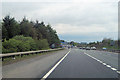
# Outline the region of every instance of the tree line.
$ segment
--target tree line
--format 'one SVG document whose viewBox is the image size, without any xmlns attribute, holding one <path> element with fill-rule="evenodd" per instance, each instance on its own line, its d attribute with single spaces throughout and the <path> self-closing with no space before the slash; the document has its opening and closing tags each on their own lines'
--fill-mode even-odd
<svg viewBox="0 0 120 80">
<path fill-rule="evenodd" d="M 120 49 L 119 45 L 118 47 L 119 40 L 113 40 L 110 38 L 105 38 L 101 41 L 93 42 L 87 43 L 89 44 L 85 43 L 84 44 L 78 43 L 78 45 L 76 46 L 81 47 L 87 47 L 85 46 L 93 47 L 93 46 L 97 48 L 98 49 L 102 49 L 104 47 L 108 49 L 109 50 L 116 50 Z"/>
<path fill-rule="evenodd" d="M 103 40 L 102 41 L 92 42 L 86 43 L 88 42 L 80 42 L 82 43 L 72 41 L 70 42 L 66 42 L 68 41 L 61 40 L 61 42 L 65 42 L 66 44 L 75 46 L 80 47 L 95 47 L 100 50 L 104 47 L 108 49 L 109 50 L 120 50 L 119 44 L 120 46 L 120 40 L 114 40 L 110 38 L 103 38 Z"/>
<path fill-rule="evenodd" d="M 108 49 L 109 50 L 118 50 L 119 48 L 118 44 L 118 40 L 114 40 L 110 38 L 105 38 L 101 41 L 93 42 L 89 43 L 89 46 L 94 46 L 98 48 L 99 49 L 103 48 L 104 47 Z"/>
<path fill-rule="evenodd" d="M 37 19 L 36 22 L 33 21 L 29 21 L 28 19 L 26 19 L 26 17 L 23 18 L 22 21 L 16 21 L 14 17 L 11 17 L 9 15 L 3 18 L 3 20 L 2 20 L 2 43 L 3 43 L 3 52 L 28 51 L 28 50 L 37 50 L 37 49 L 42 49 L 42 46 L 44 48 L 46 47 L 46 48 L 57 48 L 60 47 L 60 41 L 58 36 L 55 30 L 51 27 L 51 25 L 49 24 L 48 25 L 45 25 L 45 23 L 42 21 L 42 22 L 39 22 Z M 31 45 L 31 49 L 30 46 L 29 47 L 27 47 L 27 49 L 25 50 L 22 49 L 21 50 L 18 48 L 18 46 L 20 47 L 19 44 L 18 44 L 18 46 L 15 47 L 12 47 L 12 46 L 14 46 L 15 44 L 14 44 L 16 42 L 16 44 L 21 42 L 22 45 L 25 45 L 23 46 L 24 49 L 24 46 L 30 45 L 30 43 L 34 43 Z M 34 46 L 36 45 L 37 47 L 36 48 L 34 47 L 35 49 L 32 49 L 33 44 L 34 44 Z M 13 50 L 9 50 L 11 46 L 12 47 L 13 48 Z M 15 40 L 20 40 L 17 42 Z M 16 48 L 17 50 L 14 50 L 14 48 Z M 14 40 L 12 41 L 12 39 Z M 6 51 L 7 49 L 8 51 Z M 19 42 L 19 41 L 21 41 Z M 12 44 L 12 43 L 14 43 Z M 35 44 L 35 43 L 37 43 Z M 47 46 L 47 45 L 49 45 Z M 28 40 L 28 41 L 27 41 Z M 32 42 L 31 42 L 32 41 Z M 8 45 L 9 44 L 9 45 Z"/>
</svg>

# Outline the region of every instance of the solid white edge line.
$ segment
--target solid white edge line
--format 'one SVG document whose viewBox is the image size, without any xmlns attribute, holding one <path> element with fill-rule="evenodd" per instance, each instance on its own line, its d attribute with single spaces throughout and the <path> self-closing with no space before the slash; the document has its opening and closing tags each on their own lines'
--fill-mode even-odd
<svg viewBox="0 0 120 80">
<path fill-rule="evenodd" d="M 45 80 L 53 71 L 59 64 L 63 61 L 70 52 L 72 50 L 68 50 L 70 51 L 66 53 L 68 54 L 64 54 L 66 55 L 60 60 L 59 61 L 56 65 L 55 63 L 55 66 L 50 70 L 49 71 L 49 72 L 45 74 L 41 80 Z"/>
<path fill-rule="evenodd" d="M 84 54 L 85 54 L 94 59 L 101 63 L 107 67 L 110 68 L 120 74 L 120 70 L 119 72 L 116 68 L 114 68 L 109 65 L 108 65 L 105 63 L 92 56 L 84 52 Z"/>
</svg>

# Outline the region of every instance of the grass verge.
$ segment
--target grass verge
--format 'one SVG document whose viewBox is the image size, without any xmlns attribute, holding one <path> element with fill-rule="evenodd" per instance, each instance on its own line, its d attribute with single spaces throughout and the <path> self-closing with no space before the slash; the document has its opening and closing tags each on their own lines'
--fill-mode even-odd
<svg viewBox="0 0 120 80">
<path fill-rule="evenodd" d="M 24 55 L 22 57 L 20 56 L 15 56 L 15 59 L 14 59 L 11 57 L 5 58 L 3 62 L 2 60 L 2 66 L 14 63 L 20 61 L 32 58 L 39 56 L 48 54 L 52 53 L 56 53 L 56 52 L 61 50 L 57 50 L 55 51 L 53 51 L 41 53 L 34 54 Z M 62 50 L 63 50 L 63 49 L 62 48 Z"/>
</svg>

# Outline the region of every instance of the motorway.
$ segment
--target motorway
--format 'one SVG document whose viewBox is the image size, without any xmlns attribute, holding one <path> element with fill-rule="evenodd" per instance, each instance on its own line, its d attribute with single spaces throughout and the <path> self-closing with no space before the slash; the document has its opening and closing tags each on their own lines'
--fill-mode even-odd
<svg viewBox="0 0 120 80">
<path fill-rule="evenodd" d="M 49 78 L 118 78 L 118 76 L 117 72 L 107 67 L 101 63 L 93 59 L 85 54 L 84 53 L 84 52 L 88 52 L 91 53 L 91 51 L 82 50 L 76 49 L 72 49 L 70 53 L 68 55 L 60 64 L 49 76 Z M 96 50 L 95 52 L 97 52 Z"/>
<path fill-rule="evenodd" d="M 22 61 L 15 63 L 9 65 L 3 66 L 3 78 L 41 78 L 47 75 L 47 78 L 118 78 L 118 73 L 117 69 L 118 65 L 118 54 L 116 53 L 105 52 L 103 51 L 89 50 L 71 49 L 70 50 L 66 49 L 67 50 L 58 51 L 55 53 L 50 54 L 36 57 L 37 58 L 30 59 L 23 61 Z M 50 71 L 54 66 L 64 55 L 66 55 L 56 67 L 51 71 Z M 48 74 L 49 72 L 49 76 Z"/>
<path fill-rule="evenodd" d="M 61 51 L 56 51 L 49 54 L 47 54 L 35 57 L 35 58 L 28 59 L 26 60 L 20 61 L 16 63 L 11 64 L 3 66 L 2 69 L 2 74 L 3 78 L 41 78 L 44 74 L 45 73 L 53 66 L 56 62 L 68 52 L 68 50 L 59 50 Z"/>
</svg>

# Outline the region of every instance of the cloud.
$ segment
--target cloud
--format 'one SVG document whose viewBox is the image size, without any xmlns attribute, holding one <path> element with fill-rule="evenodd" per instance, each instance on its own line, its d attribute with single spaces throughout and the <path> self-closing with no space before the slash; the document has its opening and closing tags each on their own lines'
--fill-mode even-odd
<svg viewBox="0 0 120 80">
<path fill-rule="evenodd" d="M 56 28 L 57 33 L 62 36 L 70 34 L 73 35 L 71 34 L 78 35 L 76 34 L 87 36 L 83 38 L 89 39 L 87 37 L 91 34 L 95 33 L 99 33 L 100 34 L 96 36 L 100 36 L 102 39 L 103 37 L 103 33 L 116 33 L 118 32 L 118 1 L 120 0 L 43 0 L 11 0 L 11 2 L 8 0 L 4 0 L 2 5 L 3 9 L 2 13 L 3 17 L 9 14 L 13 16 L 18 20 L 21 20 L 25 15 L 28 19 L 36 21 L 36 19 L 42 21 L 43 21 L 46 23 L 50 23 L 55 30 Z M 107 38 L 107 35 L 104 36 L 104 37 L 106 36 Z M 116 38 L 116 34 L 115 35 Z M 113 37 L 112 35 L 111 37 Z M 72 40 L 72 37 L 71 38 Z"/>
<path fill-rule="evenodd" d="M 111 38 L 115 40 L 117 39 L 118 33 L 114 32 L 103 32 L 101 35 L 101 32 L 92 32 L 94 33 L 89 33 L 89 35 L 77 34 L 76 35 L 72 34 L 59 34 L 60 39 L 67 40 L 65 41 L 70 41 L 83 42 L 88 42 L 101 41 L 104 39 L 102 38 Z"/>
<path fill-rule="evenodd" d="M 108 29 L 107 27 L 103 27 L 103 25 L 98 25 L 84 26 L 76 26 L 68 24 L 57 24 L 52 27 L 59 33 L 57 34 L 81 34 L 88 35 L 90 33 L 99 32 L 103 33 L 101 32 L 117 32 L 117 28 L 113 27 L 111 27 Z"/>
<path fill-rule="evenodd" d="M 76 2 L 74 3 L 78 2 L 76 3 L 81 2 L 118 2 L 120 0 L 89 0 L 91 1 L 87 0 L 2 0 L 2 2 Z"/>
</svg>

